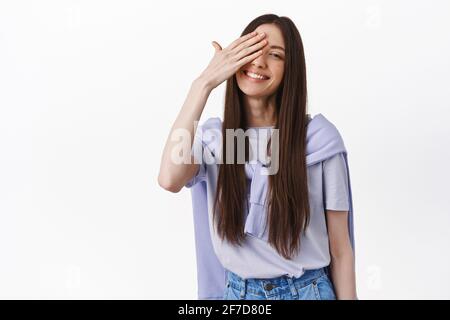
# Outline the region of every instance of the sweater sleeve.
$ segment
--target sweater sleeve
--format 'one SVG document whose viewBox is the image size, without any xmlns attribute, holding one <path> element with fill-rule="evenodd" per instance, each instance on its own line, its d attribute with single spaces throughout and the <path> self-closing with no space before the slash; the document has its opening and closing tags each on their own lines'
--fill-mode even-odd
<svg viewBox="0 0 450 320">
<path fill-rule="evenodd" d="M 205 123 L 197 127 L 191 151 L 195 159 L 195 163 L 199 163 L 199 168 L 196 174 L 186 183 L 185 187 L 189 188 L 202 181 L 206 180 L 208 169 L 208 165 L 215 164 L 218 145 L 220 144 L 221 132 L 221 120 L 216 116 L 205 121 Z"/>
</svg>

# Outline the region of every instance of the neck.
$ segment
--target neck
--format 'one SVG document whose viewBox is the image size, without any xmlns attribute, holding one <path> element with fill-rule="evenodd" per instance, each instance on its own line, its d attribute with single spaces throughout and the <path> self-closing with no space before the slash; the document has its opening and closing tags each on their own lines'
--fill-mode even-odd
<svg viewBox="0 0 450 320">
<path fill-rule="evenodd" d="M 273 95 L 269 98 L 265 97 L 260 98 L 259 96 L 258 98 L 246 96 L 244 100 L 244 106 L 247 122 L 247 127 L 262 127 L 275 126 L 277 118 L 276 116 L 275 95 Z"/>
</svg>

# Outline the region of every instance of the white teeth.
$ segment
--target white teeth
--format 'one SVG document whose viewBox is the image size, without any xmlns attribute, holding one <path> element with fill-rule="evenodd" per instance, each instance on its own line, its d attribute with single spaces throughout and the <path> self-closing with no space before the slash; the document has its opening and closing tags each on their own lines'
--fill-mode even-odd
<svg viewBox="0 0 450 320">
<path fill-rule="evenodd" d="M 252 77 L 250 78 L 262 79 L 260 80 L 268 79 L 268 78 L 261 75 L 257 74 L 247 71 L 246 72 L 247 76 Z"/>
</svg>

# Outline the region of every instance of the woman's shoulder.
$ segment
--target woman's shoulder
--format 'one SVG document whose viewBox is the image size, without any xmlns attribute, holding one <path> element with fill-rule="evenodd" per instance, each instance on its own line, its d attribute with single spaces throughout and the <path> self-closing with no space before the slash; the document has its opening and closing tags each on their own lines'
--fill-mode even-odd
<svg viewBox="0 0 450 320">
<path fill-rule="evenodd" d="M 220 117 L 208 117 L 205 121 L 201 122 L 196 132 L 196 139 L 202 142 L 203 145 L 210 151 L 213 156 L 220 154 L 220 150 L 222 141 L 222 121 Z"/>
<path fill-rule="evenodd" d="M 222 125 L 222 121 L 220 117 L 210 117 L 208 118 L 200 124 L 200 127 L 203 129 L 221 129 Z"/>
<path fill-rule="evenodd" d="M 309 113 L 309 124 L 316 128 L 324 129 L 328 131 L 335 131 L 339 132 L 337 124 L 335 120 L 331 117 L 322 113 L 318 113 L 313 116 Z"/>
</svg>

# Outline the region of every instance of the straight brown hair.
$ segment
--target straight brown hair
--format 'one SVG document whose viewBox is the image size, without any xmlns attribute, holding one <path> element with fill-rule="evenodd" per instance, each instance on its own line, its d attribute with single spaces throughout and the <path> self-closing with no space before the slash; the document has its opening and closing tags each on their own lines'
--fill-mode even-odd
<svg viewBox="0 0 450 320">
<path fill-rule="evenodd" d="M 297 253 L 300 247 L 300 238 L 309 223 L 310 215 L 306 160 L 306 127 L 308 119 L 306 111 L 307 99 L 307 89 L 304 51 L 301 36 L 294 23 L 288 17 L 282 17 L 272 14 L 265 14 L 254 19 L 242 32 L 241 36 L 253 32 L 260 24 L 274 24 L 281 30 L 285 43 L 285 62 L 283 79 L 275 95 L 277 120 L 274 128 L 279 130 L 279 168 L 277 174 L 269 175 L 267 196 L 268 210 L 266 225 L 268 228 L 268 241 L 277 251 L 280 255 L 287 259 L 291 259 L 293 255 Z M 224 161 L 220 164 L 217 185 L 217 192 L 215 197 L 213 215 L 214 219 L 217 223 L 218 234 L 222 239 L 226 239 L 233 244 L 241 245 L 245 237 L 244 229 L 245 217 L 244 211 L 247 198 L 247 178 L 245 172 L 245 165 L 237 162 L 237 149 L 234 153 L 235 160 L 233 164 L 229 164 Z M 238 87 L 235 74 L 226 83 L 225 103 L 222 130 L 222 146 L 226 146 L 226 129 L 246 129 L 247 123 L 243 106 L 242 92 Z M 222 148 L 222 158 L 226 160 L 226 148 Z M 246 151 L 246 160 L 248 155 Z"/>
</svg>

